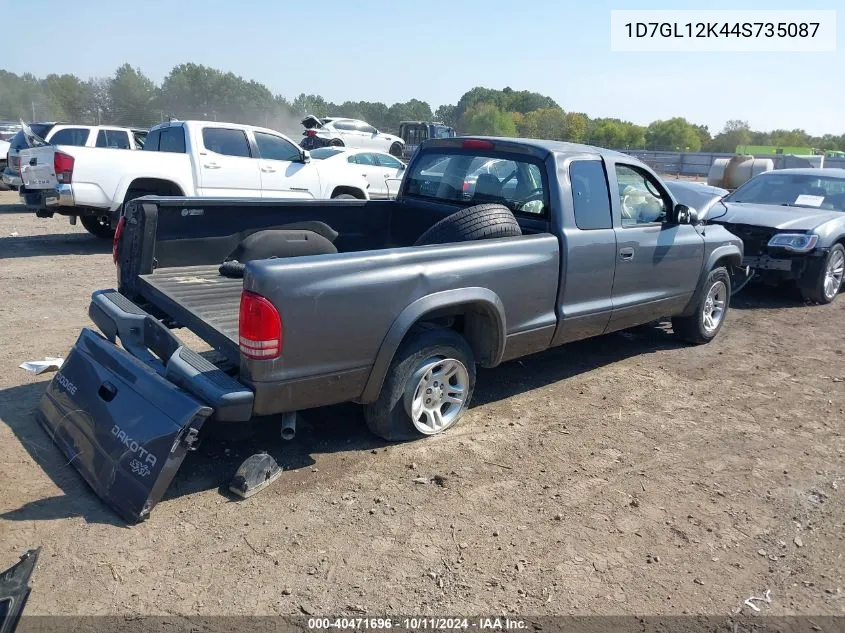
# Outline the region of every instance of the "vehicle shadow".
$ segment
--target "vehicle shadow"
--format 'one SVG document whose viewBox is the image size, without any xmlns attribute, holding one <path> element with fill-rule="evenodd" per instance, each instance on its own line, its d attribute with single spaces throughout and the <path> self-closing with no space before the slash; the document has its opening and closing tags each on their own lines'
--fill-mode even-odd
<svg viewBox="0 0 845 633">
<path fill-rule="evenodd" d="M 165 500 L 214 489 L 235 502 L 239 498 L 228 491 L 228 483 L 243 460 L 255 453 L 268 452 L 287 473 L 314 466 L 316 456 L 343 452 L 362 453 L 386 447 L 388 443 L 369 432 L 364 421 L 362 407 L 354 404 L 343 404 L 306 411 L 298 415 L 296 437 L 290 442 L 280 438 L 280 418 L 272 417 L 238 425 L 206 423 L 198 450 L 189 453 L 164 496 Z M 480 371 L 473 403 L 474 407 L 496 402 L 631 357 L 661 350 L 681 348 L 686 345 L 671 334 L 665 324 L 654 323 L 622 332 L 574 343 L 507 363 L 499 367 Z M 33 459 L 63 491 L 63 495 L 32 502 L 0 516 L 7 520 L 49 520 L 66 517 L 82 516 L 90 523 L 126 524 L 94 495 L 37 423 L 33 414 L 47 383 L 35 383 L 0 391 L 0 420 L 7 424 Z"/>
<path fill-rule="evenodd" d="M 753 283 L 748 285 L 735 295 L 730 298 L 730 309 L 746 310 L 763 309 L 800 308 L 809 305 L 803 298 L 796 287 L 788 285 L 774 287 Z"/>
<path fill-rule="evenodd" d="M 0 237 L 0 250 L 3 254 L 3 258 L 17 258 L 45 256 L 104 254 L 111 252 L 111 243 L 106 240 L 97 238 L 87 233 L 71 233 L 67 234 L 56 234 L 29 236 L 20 236 Z"/>
<path fill-rule="evenodd" d="M 33 460 L 62 492 L 62 494 L 29 502 L 17 509 L 0 514 L 0 519 L 11 521 L 39 521 L 75 517 L 82 517 L 86 522 L 119 526 L 127 525 L 117 515 L 103 504 L 92 492 L 38 423 L 34 412 L 48 382 L 37 382 L 0 390 L 0 421 L 9 427 Z"/>
<path fill-rule="evenodd" d="M 479 371 L 472 407 L 500 401 L 521 393 L 549 385 L 627 358 L 663 350 L 680 348 L 688 346 L 670 331 L 668 322 L 655 322 L 619 332 L 571 343 L 500 365 L 495 368 Z"/>
<path fill-rule="evenodd" d="M 32 214 L 33 212 L 21 204 L 0 204 L 0 214 L 23 214 L 28 213 Z"/>
</svg>

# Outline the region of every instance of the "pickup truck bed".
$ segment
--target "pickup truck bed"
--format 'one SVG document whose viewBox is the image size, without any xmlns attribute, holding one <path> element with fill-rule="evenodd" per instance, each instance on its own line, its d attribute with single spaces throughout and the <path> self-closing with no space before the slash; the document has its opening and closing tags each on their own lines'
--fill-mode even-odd
<svg viewBox="0 0 845 633">
<path fill-rule="evenodd" d="M 243 279 L 220 276 L 219 265 L 200 265 L 196 266 L 157 269 L 154 273 L 139 275 L 140 294 L 152 303 L 170 314 L 179 314 L 184 326 L 196 333 L 212 345 L 230 361 L 237 364 L 239 360 L 238 339 L 238 322 L 240 298 L 243 287 Z"/>
</svg>

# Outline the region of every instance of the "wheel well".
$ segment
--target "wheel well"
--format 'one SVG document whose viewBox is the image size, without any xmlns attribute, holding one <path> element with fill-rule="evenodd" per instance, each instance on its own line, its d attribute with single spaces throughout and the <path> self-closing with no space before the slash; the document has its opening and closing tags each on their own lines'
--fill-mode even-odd
<svg viewBox="0 0 845 633">
<path fill-rule="evenodd" d="M 151 194 L 167 196 L 183 196 L 184 194 L 180 187 L 171 181 L 153 178 L 141 178 L 133 180 L 127 189 L 127 195 L 133 191 L 139 191 Z"/>
<path fill-rule="evenodd" d="M 347 186 L 337 186 L 332 192 L 331 197 L 333 198 L 339 195 L 344 194 L 352 195 L 359 199 L 365 199 L 364 193 L 361 189 L 353 187 Z"/>
<path fill-rule="evenodd" d="M 714 262 L 713 269 L 723 266 L 727 267 L 730 266 L 739 266 L 743 263 L 741 257 L 735 254 L 726 255 L 720 258 Z"/>
<path fill-rule="evenodd" d="M 406 339 L 414 331 L 422 328 L 433 327 L 441 327 L 453 330 L 463 336 L 471 348 L 478 364 L 484 367 L 494 366 L 498 363 L 504 341 L 500 340 L 503 335 L 496 315 L 492 307 L 480 302 L 455 305 L 437 309 L 421 316 L 405 336 Z"/>
</svg>

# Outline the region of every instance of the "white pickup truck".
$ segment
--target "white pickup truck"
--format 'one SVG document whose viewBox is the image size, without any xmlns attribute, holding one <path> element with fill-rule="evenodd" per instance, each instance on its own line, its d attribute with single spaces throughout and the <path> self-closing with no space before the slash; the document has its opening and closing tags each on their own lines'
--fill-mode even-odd
<svg viewBox="0 0 845 633">
<path fill-rule="evenodd" d="M 369 199 L 367 181 L 361 174 L 345 165 L 335 165 L 322 161 L 311 161 L 309 153 L 275 130 L 245 125 L 204 121 L 172 121 L 150 128 L 142 151 L 134 152 L 94 148 L 42 145 L 21 150 L 21 201 L 40 217 L 50 217 L 55 213 L 70 216 L 73 224 L 78 216 L 86 230 L 99 237 L 112 238 L 124 202 L 147 195 L 206 197 L 329 199 L 334 198 Z"/>
</svg>

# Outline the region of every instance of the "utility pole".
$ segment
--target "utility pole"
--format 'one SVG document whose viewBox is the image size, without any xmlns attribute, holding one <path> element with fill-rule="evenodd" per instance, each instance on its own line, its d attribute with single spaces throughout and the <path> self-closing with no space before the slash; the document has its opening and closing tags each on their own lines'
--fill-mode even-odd
<svg viewBox="0 0 845 633">
<path fill-rule="evenodd" d="M 31 101 L 32 113 L 32 121 L 34 122 L 36 118 L 35 111 L 35 105 L 34 101 Z"/>
</svg>

